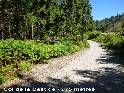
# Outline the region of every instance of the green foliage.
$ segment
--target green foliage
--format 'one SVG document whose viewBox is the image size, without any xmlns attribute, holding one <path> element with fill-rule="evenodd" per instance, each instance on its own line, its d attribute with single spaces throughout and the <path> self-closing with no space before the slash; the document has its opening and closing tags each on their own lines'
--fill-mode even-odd
<svg viewBox="0 0 124 93">
<path fill-rule="evenodd" d="M 92 39 L 97 38 L 100 34 L 101 36 L 101 32 L 95 31 L 91 31 L 93 32 L 89 31 L 84 34 L 84 38 L 87 40 L 88 39 Z"/>
<path fill-rule="evenodd" d="M 79 41 L 79 46 L 84 48 L 89 47 L 89 43 L 86 41 L 81 41 L 80 43 Z"/>
<path fill-rule="evenodd" d="M 107 36 L 105 40 L 106 46 L 111 49 L 117 49 L 124 48 L 124 37 L 123 36 L 113 35 L 111 35 L 111 34 Z"/>
<path fill-rule="evenodd" d="M 70 36 L 74 38 L 76 37 L 75 41 L 76 40 L 78 41 L 82 39 L 83 41 L 83 33 L 89 30 L 92 30 L 94 24 L 93 23 L 92 17 L 91 14 L 91 7 L 89 1 L 90 0 L 77 0 L 73 1 L 67 0 L 25 0 L 12 0 L 14 1 L 8 0 L 4 0 L 0 1 L 0 10 L 2 11 L 1 18 L 1 26 L 0 38 L 5 39 L 9 38 L 32 39 L 38 39 L 43 40 L 41 39 L 47 40 L 43 38 L 47 37 L 46 36 L 51 39 L 52 37 L 52 41 L 55 41 L 57 37 L 61 37 Z"/>
<path fill-rule="evenodd" d="M 17 78 L 14 68 L 12 65 L 6 65 L 5 67 L 1 67 L 0 70 L 0 75 L 1 73 L 0 79 L 1 81 L 0 82 L 1 84 L 9 80 L 13 80 L 13 79 Z"/>
<path fill-rule="evenodd" d="M 53 57 L 58 57 L 72 53 L 80 50 L 81 47 L 86 47 L 88 44 L 83 39 L 83 34 L 87 31 L 92 30 L 94 24 L 92 19 L 91 12 L 91 7 L 89 1 L 90 0 L 72 0 L 74 1 L 66 0 L 60 0 L 58 4 L 58 0 L 4 0 L 0 1 L 0 9 L 2 14 L 1 15 L 0 20 L 1 26 L 0 39 L 1 37 L 0 44 L 0 70 L 3 76 L 7 79 L 11 78 L 16 76 L 15 72 L 13 68 L 17 68 L 25 71 L 29 70 L 32 65 L 32 64 L 39 63 L 48 63 L 48 60 Z M 9 38 L 15 38 L 13 39 L 7 39 Z"/>
<path fill-rule="evenodd" d="M 34 16 L 32 15 L 34 14 L 28 13 L 27 16 L 27 20 L 30 25 L 34 25 L 37 20 L 38 19 Z"/>
<path fill-rule="evenodd" d="M 25 72 L 31 70 L 32 66 L 31 62 L 27 61 L 24 61 L 20 63 L 19 66 L 18 66 L 20 70 Z"/>
<path fill-rule="evenodd" d="M 92 40 L 94 40 L 98 42 L 99 42 L 103 43 L 105 40 L 106 35 L 102 34 L 97 37 Z"/>
<path fill-rule="evenodd" d="M 87 47 L 87 45 L 86 41 L 81 41 L 78 43 L 74 43 L 74 41 L 73 41 L 68 38 L 64 38 L 60 40 L 55 42 L 52 44 L 47 44 L 40 42 L 42 41 L 30 40 L 13 40 L 15 39 L 0 40 L 0 73 L 1 73 L 4 78 L 5 76 L 5 81 L 8 80 L 13 79 L 17 77 L 15 71 L 15 69 L 19 69 L 25 72 L 25 71 L 29 71 L 32 67 L 33 64 L 38 63 L 48 63 L 50 58 L 55 57 L 59 57 L 65 55 L 69 55 L 67 54 L 73 53 L 80 50 L 80 48 L 85 47 Z M 3 83 L 3 78 L 1 78 L 1 82 Z"/>
<path fill-rule="evenodd" d="M 111 34 L 101 35 L 95 39 L 96 41 L 100 42 L 106 47 L 109 49 L 114 49 L 118 50 L 119 49 L 123 49 L 124 47 L 124 36 L 121 36 L 113 33 Z"/>
<path fill-rule="evenodd" d="M 4 77 L 0 75 L 0 84 L 3 84 L 5 81 L 5 77 Z"/>
<path fill-rule="evenodd" d="M 95 24 L 96 22 L 96 28 L 98 31 L 107 32 L 124 32 L 123 30 L 124 28 L 124 13 L 120 14 L 115 15 L 117 16 L 111 16 L 110 18 L 106 18 L 102 20 L 97 21 L 99 20 L 96 20 Z"/>
<path fill-rule="evenodd" d="M 53 44 L 45 44 L 38 41 L 31 40 L 29 41 L 25 40 L 25 41 L 20 40 L 8 39 L 6 40 L 1 40 L 0 43 L 0 64 L 1 64 L 0 66 L 4 66 L 10 64 L 14 64 L 18 62 L 18 63 L 24 60 L 31 61 L 31 62 L 40 61 L 42 62 L 44 59 L 48 59 L 52 57 L 58 57 L 63 55 L 67 55 L 68 53 L 72 53 L 79 50 L 81 46 L 85 47 L 88 45 L 84 42 L 78 42 L 80 43 L 76 45 L 74 42 L 67 39 L 64 39 L 60 41 L 57 41 Z"/>
</svg>

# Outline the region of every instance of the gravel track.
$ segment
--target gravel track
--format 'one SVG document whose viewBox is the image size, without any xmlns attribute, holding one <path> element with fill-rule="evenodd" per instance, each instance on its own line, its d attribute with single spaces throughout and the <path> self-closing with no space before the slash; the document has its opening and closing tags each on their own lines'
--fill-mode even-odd
<svg viewBox="0 0 124 93">
<path fill-rule="evenodd" d="M 90 48 L 84 50 L 84 49 L 77 53 L 66 56 L 59 58 L 52 59 L 52 63 L 51 64 L 37 65 L 34 66 L 29 75 L 29 77 L 32 77 L 32 79 L 28 81 L 26 81 L 20 84 L 15 85 L 13 85 L 17 87 L 20 86 L 41 87 L 49 88 L 53 88 L 58 89 L 57 92 L 58 93 L 72 93 L 72 90 L 75 88 L 95 88 L 95 91 L 90 93 L 124 93 L 124 69 L 118 64 L 117 63 L 119 60 L 115 57 L 111 55 L 108 55 L 108 51 L 107 53 L 105 49 L 102 49 L 98 43 L 89 40 L 88 42 L 90 46 Z M 65 90 L 62 91 L 58 90 L 62 88 L 64 89 L 71 88 L 70 92 Z M 86 92 L 86 91 L 82 93 L 88 93 L 90 92 Z M 90 91 L 92 90 L 87 90 Z"/>
</svg>

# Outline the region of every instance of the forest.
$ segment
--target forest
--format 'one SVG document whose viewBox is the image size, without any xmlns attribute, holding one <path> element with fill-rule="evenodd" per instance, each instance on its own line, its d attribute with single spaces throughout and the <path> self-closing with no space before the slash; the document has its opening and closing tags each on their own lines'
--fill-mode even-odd
<svg viewBox="0 0 124 93">
<path fill-rule="evenodd" d="M 102 20 L 93 20 L 93 18 L 91 14 L 92 10 L 89 0 L 0 0 L 0 84 L 6 83 L 7 81 L 19 79 L 18 78 L 16 71 L 18 70 L 24 72 L 30 71 L 32 69 L 33 65 L 40 64 L 47 64 L 51 63 L 50 59 L 55 58 L 57 58 L 71 54 L 81 50 L 82 49 L 90 47 L 87 41 L 87 40 L 91 40 L 100 43 L 102 47 L 109 51 L 111 53 L 112 53 L 123 56 L 124 54 L 124 13 L 120 14 L 118 14 L 115 16 L 111 16 L 110 18 L 106 18 Z"/>
<path fill-rule="evenodd" d="M 0 0 L 0 93 L 16 93 L 17 91 L 20 93 L 24 93 L 28 92 L 33 93 L 37 92 L 60 93 L 68 93 L 83 92 L 90 93 L 88 92 L 99 93 L 124 93 L 124 11 L 123 0 L 60 0 Z M 122 13 L 118 12 L 122 10 Z M 107 18 L 104 16 L 108 16 Z"/>
<path fill-rule="evenodd" d="M 120 14 L 115 15 L 117 16 L 111 16 L 110 18 L 106 18 L 102 20 L 96 20 L 95 23 L 96 27 L 96 31 L 89 31 L 85 33 L 84 37 L 88 39 L 90 39 L 94 41 L 99 42 L 102 47 L 108 51 L 108 54 L 112 56 L 116 56 L 114 57 L 119 58 L 118 60 L 124 60 L 124 13 Z M 119 63 L 121 64 L 124 65 L 124 62 L 123 61 Z M 118 63 L 120 62 L 118 62 L 116 62 Z"/>
<path fill-rule="evenodd" d="M 91 15 L 91 9 L 92 9 L 90 5 L 89 0 L 0 0 L 0 84 L 4 83 L 9 80 L 13 80 L 17 78 L 18 78 L 16 74 L 16 69 L 18 69 L 22 71 L 26 71 L 30 70 L 33 64 L 44 63 L 49 63 L 49 59 L 52 58 L 58 57 L 79 51 L 82 48 L 88 47 L 88 43 L 87 43 L 85 38 L 84 37 L 84 33 L 88 31 L 93 31 L 95 27 L 94 22 Z"/>
<path fill-rule="evenodd" d="M 95 23 L 97 28 L 95 28 L 99 31 L 106 32 L 108 33 L 109 32 L 116 32 L 114 33 L 118 32 L 116 33 L 122 33 L 123 35 L 124 29 L 124 13 L 120 14 L 115 15 L 117 16 L 111 16 L 110 18 L 106 18 L 102 20 L 96 20 Z"/>
<path fill-rule="evenodd" d="M 0 27 L 1 31 L 0 35 L 1 39 L 13 38 L 20 39 L 27 39 L 44 40 L 53 41 L 59 37 L 62 37 L 70 35 L 71 36 L 74 38 L 73 36 L 75 36 L 76 40 L 84 39 L 83 38 L 83 32 L 90 29 L 91 31 L 93 21 L 92 20 L 91 12 L 91 8 L 89 4 L 89 0 L 73 0 L 73 2 L 71 2 L 68 0 L 25 0 L 2 0 L 0 3 L 1 7 L 0 8 L 0 14 L 1 18 L 0 23 L 1 23 Z"/>
<path fill-rule="evenodd" d="M 115 16 L 111 16 L 110 18 L 106 18 L 102 20 L 98 21 L 97 19 L 95 23 L 96 25 L 96 30 L 104 33 L 105 34 L 99 35 L 96 39 L 96 40 L 104 43 L 104 45 L 106 45 L 108 49 L 118 50 L 124 53 L 123 49 L 124 47 L 124 13 L 122 14 L 118 14 Z"/>
</svg>

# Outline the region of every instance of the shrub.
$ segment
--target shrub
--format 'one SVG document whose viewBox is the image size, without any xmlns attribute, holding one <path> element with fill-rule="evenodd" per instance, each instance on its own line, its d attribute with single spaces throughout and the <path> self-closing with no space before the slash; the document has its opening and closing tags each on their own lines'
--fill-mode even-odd
<svg viewBox="0 0 124 93">
<path fill-rule="evenodd" d="M 47 44 L 40 42 L 42 41 L 28 40 L 23 40 L 25 41 L 19 40 L 10 39 L 4 40 L 0 40 L 0 72 L 5 78 L 5 80 L 13 79 L 17 77 L 16 72 L 15 74 L 15 69 L 17 68 L 23 71 L 27 71 L 30 70 L 33 64 L 43 62 L 41 63 L 46 63 L 50 62 L 48 60 L 53 57 L 59 57 L 65 55 L 67 55 L 74 52 L 79 51 L 81 47 L 86 47 L 87 45 L 86 41 L 81 42 L 79 43 L 75 43 L 69 39 L 68 38 L 64 38 L 60 40 L 55 42 L 52 44 Z M 1 82 L 3 81 L 1 77 Z"/>
<path fill-rule="evenodd" d="M 109 49 L 119 49 L 124 48 L 124 37 L 119 35 L 113 34 L 108 34 L 106 35 L 101 35 L 95 39 L 93 40 L 95 40 L 102 43 L 103 45 Z"/>
<path fill-rule="evenodd" d="M 32 64 L 28 61 L 24 61 L 19 64 L 19 68 L 20 70 L 25 72 L 31 70 L 32 66 Z"/>
<path fill-rule="evenodd" d="M 5 81 L 5 76 L 4 78 L 1 74 L 0 77 L 0 84 L 3 84 Z"/>
<path fill-rule="evenodd" d="M 89 43 L 86 41 L 80 41 L 79 44 L 79 46 L 85 48 L 85 47 L 89 47 Z"/>
<path fill-rule="evenodd" d="M 99 42 L 104 42 L 106 38 L 106 35 L 102 34 L 98 36 L 97 37 L 97 38 L 92 39 L 96 41 Z"/>
<path fill-rule="evenodd" d="M 106 43 L 106 46 L 111 49 L 119 49 L 124 47 L 124 37 L 116 35 L 113 35 L 109 34 L 106 38 L 104 43 Z"/>
<path fill-rule="evenodd" d="M 1 84 L 5 82 L 5 81 L 12 80 L 18 77 L 16 76 L 18 75 L 16 75 L 14 67 L 11 65 L 6 65 L 5 67 L 1 67 L 0 69 L 1 77 L 0 75 L 1 82 L 0 80 Z"/>
<path fill-rule="evenodd" d="M 52 57 L 58 57 L 64 55 L 66 55 L 73 52 L 77 51 L 82 47 L 86 47 L 87 45 L 87 43 L 85 42 L 81 42 L 78 44 L 76 44 L 72 41 L 65 39 L 63 39 L 59 41 L 57 41 L 53 44 L 47 44 L 39 42 L 33 41 L 35 40 L 29 40 L 31 41 L 27 40 L 24 41 L 20 40 L 8 39 L 6 40 L 1 40 L 0 43 L 0 66 L 4 66 L 12 64 L 19 63 L 22 61 L 26 61 L 30 60 L 30 62 L 35 61 L 41 61 L 41 62 L 46 59 L 48 59 Z"/>
<path fill-rule="evenodd" d="M 87 39 L 93 39 L 98 37 L 101 33 L 102 32 L 95 31 L 91 32 L 90 30 L 88 33 L 87 31 L 84 35 L 84 38 Z"/>
</svg>

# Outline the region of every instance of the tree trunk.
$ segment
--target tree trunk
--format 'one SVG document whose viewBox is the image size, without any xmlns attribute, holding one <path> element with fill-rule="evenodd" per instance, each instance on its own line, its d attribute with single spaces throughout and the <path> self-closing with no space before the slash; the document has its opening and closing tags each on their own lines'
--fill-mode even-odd
<svg viewBox="0 0 124 93">
<path fill-rule="evenodd" d="M 32 40 L 34 38 L 34 34 L 33 25 L 32 26 Z"/>
<path fill-rule="evenodd" d="M 8 29 L 9 27 L 9 32 L 10 38 L 12 38 L 11 31 L 10 24 L 9 26 Z"/>
<path fill-rule="evenodd" d="M 2 40 L 4 38 L 4 34 L 2 30 L 1 35 L 2 33 Z"/>
</svg>

